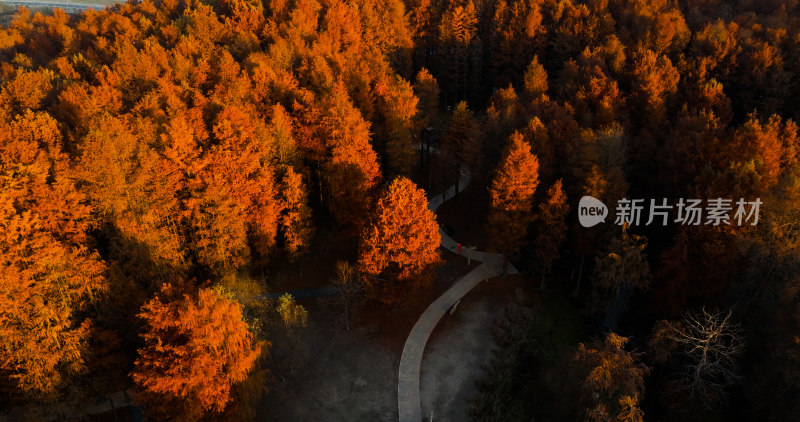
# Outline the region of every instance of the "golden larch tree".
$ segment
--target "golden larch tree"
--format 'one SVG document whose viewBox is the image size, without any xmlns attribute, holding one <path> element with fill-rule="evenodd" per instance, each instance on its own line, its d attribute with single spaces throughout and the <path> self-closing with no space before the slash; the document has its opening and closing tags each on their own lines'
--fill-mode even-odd
<svg viewBox="0 0 800 422">
<path fill-rule="evenodd" d="M 507 1 L 500 0 L 495 2 L 488 45 L 489 57 L 487 66 L 494 78 L 492 82 L 496 86 L 504 86 L 515 81 L 512 76 L 526 65 L 532 51 L 540 51 L 545 39 L 544 34 L 546 28 L 542 24 L 543 17 L 541 11 L 542 1 Z"/>
<path fill-rule="evenodd" d="M 306 189 L 301 174 L 295 172 L 292 167 L 287 166 L 284 170 L 280 183 L 280 205 L 282 209 L 280 220 L 280 225 L 283 242 L 283 247 L 290 260 L 294 261 L 307 249 L 314 231 L 311 219 L 311 209 L 307 204 L 307 198 Z"/>
<path fill-rule="evenodd" d="M 376 91 L 380 98 L 378 102 L 379 111 L 383 115 L 384 123 L 382 130 L 386 145 L 385 148 L 389 170 L 398 175 L 409 175 L 413 165 L 415 155 L 412 144 L 413 140 L 412 136 L 416 130 L 419 99 L 415 95 L 411 85 L 400 77 L 396 76 L 377 82 Z"/>
<path fill-rule="evenodd" d="M 207 412 L 221 412 L 231 400 L 231 387 L 245 380 L 262 350 L 268 344 L 256 342 L 243 317 L 241 305 L 220 289 L 204 288 L 194 291 L 190 283 L 180 283 L 175 285 L 165 284 L 158 295 L 145 305 L 139 315 L 146 325 L 141 336 L 145 345 L 139 349 L 134 369 L 131 375 L 135 384 L 136 400 L 144 406 L 153 419 L 162 420 L 168 416 L 184 421 L 198 420 Z"/>
<path fill-rule="evenodd" d="M 509 84 L 506 88 L 496 90 L 489 99 L 489 104 L 486 110 L 486 124 L 484 125 L 486 134 L 487 144 L 485 149 L 488 161 L 495 167 L 502 157 L 505 145 L 507 140 L 514 131 L 523 127 L 527 122 L 529 118 L 513 86 Z M 488 140 L 496 141 L 491 143 Z"/>
<path fill-rule="evenodd" d="M 579 344 L 575 359 L 584 381 L 580 385 L 582 404 L 585 408 L 584 420 L 600 422 L 622 421 L 631 422 L 642 422 L 643 413 L 639 406 L 639 401 L 645 390 L 644 378 L 650 371 L 648 367 L 641 363 L 641 353 L 626 351 L 625 346 L 629 339 L 610 332 L 603 340 L 597 340 L 588 345 Z"/>
<path fill-rule="evenodd" d="M 150 136 L 138 126 L 143 122 L 130 116 L 116 117 L 107 115 L 87 123 L 88 132 L 79 142 L 80 155 L 73 173 L 93 207 L 94 215 L 111 244 L 109 258 L 115 261 L 124 272 L 144 283 L 150 283 L 161 277 L 164 266 L 180 267 L 184 259 L 181 242 L 174 225 L 174 216 L 178 211 L 178 205 L 174 194 L 181 184 L 171 186 L 170 182 L 180 182 L 179 171 L 172 162 L 160 158 L 156 150 L 150 147 L 146 141 Z M 169 173 L 169 178 L 160 176 Z"/>
<path fill-rule="evenodd" d="M 89 313 L 97 295 L 106 288 L 105 266 L 96 253 L 85 245 L 91 209 L 68 175 L 67 158 L 61 150 L 62 139 L 55 120 L 45 112 L 33 112 L 29 110 L 9 122 L 0 117 L 0 340 L 0 390 L 9 400 L 28 399 L 39 401 L 55 399 L 75 378 L 85 372 L 91 325 Z"/>
<path fill-rule="evenodd" d="M 422 115 L 421 117 L 426 124 L 432 123 L 438 110 L 440 89 L 437 80 L 424 66 L 417 74 L 413 87 L 414 94 L 419 100 L 417 105 Z"/>
<path fill-rule="evenodd" d="M 488 230 L 493 247 L 507 257 L 517 252 L 524 244 L 524 240 L 527 234 L 528 226 L 533 221 L 532 202 L 533 196 L 538 185 L 538 171 L 539 165 L 537 157 L 531 153 L 530 145 L 525 141 L 520 133 L 515 132 L 510 138 L 505 154 L 490 187 L 490 211 L 488 219 Z"/>
<path fill-rule="evenodd" d="M 480 151 L 481 145 L 481 135 L 480 128 L 472 112 L 468 107 L 466 101 L 461 101 L 455 108 L 453 115 L 447 129 L 442 135 L 441 141 L 444 152 L 453 160 L 457 167 L 461 165 L 471 166 L 475 163 Z"/>
<path fill-rule="evenodd" d="M 326 138 L 327 161 L 324 165 L 324 172 L 330 195 L 330 209 L 336 221 L 344 227 L 355 228 L 360 226 L 365 218 L 370 201 L 370 192 L 380 178 L 380 170 L 376 154 L 370 143 L 369 123 L 365 121 L 358 109 L 353 106 L 343 85 L 337 83 L 322 118 L 321 129 Z"/>
<path fill-rule="evenodd" d="M 230 188 L 220 176 L 212 174 L 204 174 L 202 179 L 197 181 L 198 189 L 185 202 L 187 208 L 184 212 L 188 225 L 187 244 L 196 263 L 214 275 L 222 275 L 235 270 L 245 264 L 250 255 L 248 244 L 247 215 L 245 206 L 230 195 Z"/>
<path fill-rule="evenodd" d="M 53 81 L 55 75 L 49 70 L 40 70 L 33 72 L 29 71 L 25 72 L 19 72 L 15 78 L 7 83 L 0 93 L 0 97 L 3 97 L 4 102 L 14 105 L 21 111 L 28 109 L 36 110 L 40 108 L 46 98 L 51 92 L 53 88 Z"/>
<path fill-rule="evenodd" d="M 539 61 L 538 56 L 534 56 L 530 63 L 528 65 L 524 74 L 523 80 L 524 92 L 531 99 L 535 99 L 547 94 L 548 88 L 548 75 L 546 71 Z"/>
<path fill-rule="evenodd" d="M 439 70 L 438 74 L 445 90 L 446 103 L 456 99 L 465 99 L 468 89 L 468 81 L 470 74 L 470 54 L 474 52 L 478 21 L 476 8 L 472 0 L 463 3 L 453 2 L 442 15 L 438 29 L 439 37 L 438 50 L 446 53 L 440 53 L 438 64 Z"/>
<path fill-rule="evenodd" d="M 535 239 L 535 247 L 534 251 L 535 263 L 542 275 L 541 287 L 544 288 L 545 275 L 549 272 L 555 260 L 559 259 L 559 249 L 566 238 L 567 228 L 565 219 L 569 208 L 566 195 L 563 190 L 561 178 L 549 188 L 545 199 L 539 206 L 537 217 L 538 234 Z"/>
<path fill-rule="evenodd" d="M 657 131 L 666 123 L 667 112 L 666 107 L 669 95 L 676 93 L 680 75 L 667 56 L 660 56 L 650 50 L 642 49 L 635 52 L 633 59 L 634 63 L 634 68 L 632 72 L 633 82 L 633 104 L 632 111 L 639 119 L 641 126 L 650 128 Z"/>
<path fill-rule="evenodd" d="M 102 280 L 103 265 L 96 256 L 62 244 L 50 233 L 42 229 L 43 223 L 39 215 L 28 212 L 16 212 L 8 195 L 0 193 L 0 228 L 3 234 L 0 244 L 0 335 L 2 339 L 0 366 L 0 379 L 5 395 L 10 398 L 22 397 L 41 400 L 54 398 L 71 379 L 85 370 L 85 355 L 88 350 L 89 320 L 80 318 L 77 314 L 90 302 L 91 294 L 96 292 L 97 280 Z M 0 183 L 0 188 L 8 188 Z"/>
<path fill-rule="evenodd" d="M 648 290 L 651 279 L 650 268 L 645 251 L 647 244 L 647 237 L 629 234 L 627 223 L 622 226 L 622 233 L 612 239 L 605 253 L 595 259 L 595 276 L 597 287 L 607 292 L 617 293 L 622 288 L 629 288 L 644 291 Z"/>
<path fill-rule="evenodd" d="M 799 146 L 797 125 L 791 120 L 783 121 L 778 115 L 773 115 L 765 121 L 760 120 L 755 114 L 751 114 L 743 125 L 736 130 L 733 141 L 735 147 L 727 152 L 732 162 L 742 162 L 753 161 L 756 171 L 760 177 L 760 181 L 763 188 L 769 188 L 775 184 L 786 167 L 794 165 L 797 160 L 797 151 Z"/>
<path fill-rule="evenodd" d="M 370 225 L 362 232 L 361 239 L 359 265 L 362 272 L 372 276 L 367 278 L 367 284 L 383 301 L 392 303 L 408 283 L 419 279 L 424 272 L 440 261 L 438 249 L 440 242 L 440 237 L 434 213 L 429 209 L 425 192 L 405 177 L 397 177 L 390 185 L 379 200 Z"/>
<path fill-rule="evenodd" d="M 207 172 L 222 182 L 220 196 L 229 197 L 235 205 L 245 207 L 245 219 L 252 256 L 263 264 L 274 248 L 278 230 L 279 211 L 272 163 L 276 158 L 273 137 L 263 120 L 258 118 L 255 110 L 242 107 L 229 107 L 221 112 L 214 127 L 214 136 L 219 142 L 206 157 L 208 163 Z"/>
</svg>

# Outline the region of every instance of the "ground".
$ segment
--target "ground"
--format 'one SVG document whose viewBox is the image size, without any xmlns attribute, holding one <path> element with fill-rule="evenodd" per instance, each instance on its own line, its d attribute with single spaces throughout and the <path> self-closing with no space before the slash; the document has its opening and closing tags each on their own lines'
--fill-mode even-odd
<svg viewBox="0 0 800 422">
<path fill-rule="evenodd" d="M 466 262 L 450 253 L 439 270 L 436 283 L 429 289 L 417 292 L 408 300 L 415 305 L 391 309 L 375 303 L 366 303 L 355 313 L 355 322 L 350 333 L 345 330 L 342 309 L 332 298 L 323 298 L 298 301 L 308 309 L 309 326 L 296 334 L 303 337 L 297 342 L 306 346 L 296 354 L 305 357 L 303 367 L 292 376 L 278 371 L 267 396 L 259 409 L 259 420 L 318 421 L 397 421 L 397 371 L 400 357 L 406 337 L 423 310 L 459 277 L 468 271 Z"/>
<path fill-rule="evenodd" d="M 270 263 L 269 274 L 264 276 L 267 285 L 267 289 L 269 293 L 330 286 L 336 275 L 336 261 L 341 260 L 347 261 L 352 263 L 356 261 L 357 240 L 338 235 L 329 229 L 320 228 L 316 232 L 309 251 L 295 263 L 289 263 L 282 259 L 276 258 Z"/>
<path fill-rule="evenodd" d="M 393 406 L 396 381 L 396 373 L 393 369 L 399 359 L 399 352 L 395 351 L 397 342 L 382 336 L 375 321 L 359 321 L 350 333 L 344 330 L 339 319 L 340 313 L 328 303 L 307 304 L 311 321 L 303 338 L 311 341 L 310 347 L 313 352 L 302 373 L 295 378 L 273 384 L 272 390 L 264 402 L 258 420 L 317 421 L 351 421 L 356 420 L 389 421 L 396 417 L 396 411 Z"/>
<path fill-rule="evenodd" d="M 365 304 L 356 312 L 356 322 L 350 332 L 345 331 L 341 308 L 332 298 L 300 301 L 309 311 L 310 324 L 302 333 L 301 343 L 307 344 L 308 350 L 297 353 L 308 357 L 305 367 L 294 376 L 275 380 L 259 411 L 259 420 L 324 421 L 397 421 L 397 371 L 401 352 L 407 335 L 426 306 L 468 270 L 462 259 L 448 252 L 434 287 L 426 292 L 418 292 L 414 301 L 417 305 L 391 310 L 379 304 Z M 467 421 L 468 398 L 474 393 L 474 383 L 482 374 L 481 366 L 490 358 L 494 345 L 492 333 L 495 318 L 503 309 L 513 291 L 531 285 L 525 276 L 510 276 L 490 280 L 470 292 L 458 306 L 454 315 L 445 317 L 434 332 L 427 346 L 423 362 L 422 381 L 423 410 L 427 416 L 434 408 L 436 421 Z"/>
<path fill-rule="evenodd" d="M 510 276 L 491 279 L 479 285 L 464 297 L 453 315 L 445 316 L 434 331 L 428 343 L 423 357 L 421 380 L 422 414 L 427 418 L 433 413 L 435 422 L 462 422 L 468 420 L 469 398 L 476 393 L 475 381 L 483 376 L 483 365 L 487 363 L 491 357 L 495 344 L 492 333 L 496 318 L 504 309 L 514 291 L 521 289 L 530 289 L 530 280 L 525 276 Z"/>
</svg>

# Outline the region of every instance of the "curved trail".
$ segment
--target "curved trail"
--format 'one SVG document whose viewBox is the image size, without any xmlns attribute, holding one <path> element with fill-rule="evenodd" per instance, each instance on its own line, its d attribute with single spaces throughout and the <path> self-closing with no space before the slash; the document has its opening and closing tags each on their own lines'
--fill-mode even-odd
<svg viewBox="0 0 800 422">
<path fill-rule="evenodd" d="M 422 422 L 420 390 L 420 372 L 423 353 L 429 337 L 441 318 L 457 302 L 473 288 L 482 281 L 502 274 L 503 258 L 501 254 L 480 252 L 464 247 L 461 254 L 482 264 L 459 279 L 424 311 L 412 329 L 405 343 L 400 362 L 398 376 L 398 413 L 400 422 Z M 452 185 L 443 193 L 436 196 L 429 201 L 429 209 L 434 211 L 445 201 L 456 195 L 456 185 Z M 441 246 L 457 254 L 457 243 L 440 228 Z M 469 174 L 462 174 L 457 191 L 461 191 L 469 184 Z M 518 271 L 509 263 L 507 273 L 512 274 Z"/>
<path fill-rule="evenodd" d="M 503 258 L 501 254 L 490 253 L 475 251 L 469 248 L 463 248 L 462 255 L 482 264 L 459 279 L 424 311 L 412 329 L 405 343 L 400 362 L 398 376 L 398 413 L 400 422 L 422 422 L 422 416 L 420 392 L 420 372 L 423 353 L 429 337 L 441 318 L 459 300 L 482 281 L 502 274 Z M 59 418 L 85 416 L 122 408 L 133 404 L 128 391 L 121 391 L 105 396 L 99 396 L 89 405 L 77 402 L 52 405 L 44 409 L 43 420 L 55 420 Z M 454 197 L 456 193 L 456 186 L 452 185 L 445 192 L 434 197 L 429 201 L 428 208 L 434 211 L 445 201 Z M 441 247 L 456 253 L 458 243 L 440 228 Z M 15 421 L 20 419 L 11 408 L 11 413 L 0 413 L 0 422 Z M 458 192 L 462 191 L 470 181 L 469 174 L 463 174 L 458 184 Z M 313 295 L 330 294 L 324 289 L 309 289 L 308 294 Z M 509 263 L 507 269 L 507 274 L 514 274 L 518 271 Z"/>
</svg>

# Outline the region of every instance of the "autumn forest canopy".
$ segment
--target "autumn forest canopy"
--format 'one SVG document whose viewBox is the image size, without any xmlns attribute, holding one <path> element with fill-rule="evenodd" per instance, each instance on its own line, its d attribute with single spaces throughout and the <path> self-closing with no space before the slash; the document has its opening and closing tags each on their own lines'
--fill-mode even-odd
<svg viewBox="0 0 800 422">
<path fill-rule="evenodd" d="M 291 289 L 293 274 L 323 274 L 314 287 L 334 285 L 344 307 L 349 332 L 355 302 L 397 313 L 435 288 L 440 266 L 459 257 L 440 250 L 439 218 L 427 203 L 449 185 L 469 179 L 469 188 L 453 200 L 479 238 L 478 247 L 502 254 L 525 275 L 526 295 L 497 310 L 496 351 L 485 367 L 468 408 L 474 421 L 581 420 L 597 421 L 688 420 L 796 421 L 800 412 L 800 55 L 800 2 L 783 0 L 163 0 L 119 3 L 102 11 L 39 13 L 20 7 L 0 35 L 0 407 L 35 412 L 52 403 L 81 401 L 106 392 L 129 389 L 149 420 L 269 420 L 253 407 L 271 388 L 296 375 L 298 333 L 313 316 L 290 295 L 269 295 Z M 612 218 L 591 229 L 578 224 L 577 203 L 586 194 L 603 201 L 612 211 L 622 198 L 761 200 L 757 225 L 616 225 Z M 555 310 L 570 312 L 574 335 L 561 335 L 566 323 Z M 339 262 L 322 268 L 326 255 Z"/>
</svg>

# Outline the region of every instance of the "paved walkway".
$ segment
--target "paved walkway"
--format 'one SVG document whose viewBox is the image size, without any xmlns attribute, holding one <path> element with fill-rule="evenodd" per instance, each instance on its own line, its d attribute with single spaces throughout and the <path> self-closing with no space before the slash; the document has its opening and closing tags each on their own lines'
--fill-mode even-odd
<svg viewBox="0 0 800 422">
<path fill-rule="evenodd" d="M 455 282 L 452 287 L 433 302 L 420 317 L 412 329 L 403 348 L 398 375 L 398 410 L 400 422 L 423 422 L 420 393 L 420 374 L 422 358 L 428 338 L 444 314 L 473 288 L 482 281 L 502 274 L 503 255 L 481 252 L 464 247 L 461 254 L 482 264 Z M 453 185 L 442 194 L 437 195 L 429 201 L 429 208 L 434 211 L 445 201 L 455 196 L 457 186 Z M 441 243 L 442 247 L 456 253 L 458 243 L 449 236 L 440 228 Z M 462 190 L 469 184 L 469 175 L 464 173 L 458 184 L 458 191 Z M 508 264 L 508 273 L 517 273 L 513 265 Z"/>
</svg>

